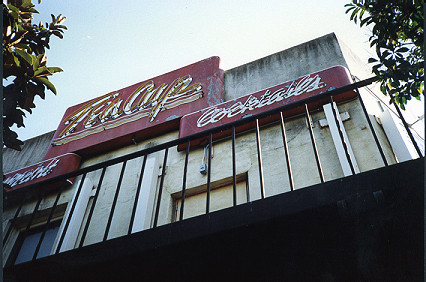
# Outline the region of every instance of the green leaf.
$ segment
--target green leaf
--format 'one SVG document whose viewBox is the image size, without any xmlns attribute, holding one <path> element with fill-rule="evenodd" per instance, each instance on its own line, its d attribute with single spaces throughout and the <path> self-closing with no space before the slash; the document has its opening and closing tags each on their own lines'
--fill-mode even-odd
<svg viewBox="0 0 426 282">
<path fill-rule="evenodd" d="M 39 68 L 34 72 L 34 77 L 38 77 L 51 75 L 51 74 L 48 69 L 44 66 L 43 66 Z"/>
<path fill-rule="evenodd" d="M 405 52 L 409 51 L 409 49 L 405 47 L 403 47 L 398 49 L 397 48 L 396 52 Z"/>
<path fill-rule="evenodd" d="M 61 14 L 60 13 L 57 19 L 57 22 L 56 23 L 60 25 L 61 24 L 66 20 L 66 17 L 65 17 Z"/>
<path fill-rule="evenodd" d="M 385 57 L 387 57 L 392 54 L 391 53 L 389 50 L 386 50 L 382 53 L 383 57 L 387 58 Z"/>
<path fill-rule="evenodd" d="M 15 49 L 15 52 L 26 61 L 31 65 L 33 65 L 34 61 L 33 61 L 35 57 L 30 54 L 29 55 L 26 51 L 19 49 Z"/>
<path fill-rule="evenodd" d="M 61 68 L 55 67 L 48 68 L 46 65 L 46 58 L 45 53 L 49 46 L 49 41 L 51 34 L 63 38 L 62 33 L 68 28 L 62 24 L 66 18 L 61 15 L 56 17 L 52 16 L 52 24 L 41 25 L 36 25 L 31 22 L 33 18 L 33 14 L 38 12 L 33 4 L 33 0 L 11 0 L 3 2 L 3 22 L 5 26 L 3 33 L 4 78 L 14 77 L 13 81 L 8 82 L 9 86 L 3 86 L 3 99 L 2 103 L 3 111 L 3 146 L 20 150 L 22 142 L 17 139 L 17 135 L 10 127 L 16 125 L 20 127 L 24 126 L 23 111 L 31 113 L 31 109 L 35 107 L 34 100 L 34 96 L 39 96 L 43 99 L 47 90 L 48 89 L 57 95 L 57 91 L 54 85 L 47 77 L 55 73 L 63 71 Z M 38 0 L 39 5 L 42 0 Z"/>
<path fill-rule="evenodd" d="M 381 92 L 385 95 L 387 95 L 387 93 L 386 89 L 385 84 L 381 84 L 380 88 Z"/>
<path fill-rule="evenodd" d="M 21 7 L 24 8 L 28 8 L 26 7 L 32 6 L 31 0 L 23 0 L 22 3 Z"/>
<path fill-rule="evenodd" d="M 63 70 L 59 67 L 49 67 L 47 68 L 51 74 L 59 72 L 63 72 Z"/>
<path fill-rule="evenodd" d="M 365 9 L 361 10 L 360 15 L 359 16 L 361 20 L 364 14 L 365 10 L 363 10 Z"/>
<path fill-rule="evenodd" d="M 26 44 L 22 43 L 17 43 L 19 44 L 15 44 L 14 47 L 24 50 L 24 49 L 28 51 L 30 51 L 30 47 Z"/>
<path fill-rule="evenodd" d="M 57 93 L 56 89 L 52 82 L 50 82 L 47 78 L 43 77 L 34 77 L 33 79 L 36 81 L 43 83 L 44 85 L 56 95 Z"/>
<path fill-rule="evenodd" d="M 376 70 L 376 71 L 383 65 L 380 63 L 377 64 L 372 67 L 373 72 L 374 71 Z"/>
<path fill-rule="evenodd" d="M 368 63 L 372 63 L 377 62 L 377 59 L 373 58 L 369 58 L 368 61 Z"/>
<path fill-rule="evenodd" d="M 7 7 L 11 10 L 17 13 L 19 13 L 19 9 L 13 5 L 12 4 L 8 4 Z"/>
<path fill-rule="evenodd" d="M 372 47 L 372 46 L 377 44 L 378 40 L 379 39 L 373 39 L 370 44 L 370 47 Z"/>
<path fill-rule="evenodd" d="M 20 140 L 18 139 L 18 135 L 8 127 L 4 127 L 3 130 L 3 143 L 6 147 L 19 151 L 21 151 L 21 147 L 24 143 Z"/>
<path fill-rule="evenodd" d="M 19 19 L 19 13 L 14 11 L 10 11 L 9 13 L 14 19 L 14 20 L 18 21 Z"/>
<path fill-rule="evenodd" d="M 24 37 L 28 32 L 29 31 L 20 31 L 17 33 L 15 33 L 13 39 L 11 39 L 10 45 L 17 45 Z"/>
<path fill-rule="evenodd" d="M 419 88 L 417 88 L 417 91 L 420 93 L 418 94 L 423 94 L 424 84 L 423 80 L 420 84 Z"/>
<path fill-rule="evenodd" d="M 19 109 L 15 109 L 9 116 L 9 120 L 16 124 L 18 128 L 20 127 L 24 127 L 23 118 L 24 116 L 25 118 L 25 113 Z"/>
<path fill-rule="evenodd" d="M 368 25 L 371 18 L 369 17 L 366 18 L 361 20 L 360 25 L 361 27 L 365 25 L 367 22 L 367 26 Z"/>
<path fill-rule="evenodd" d="M 13 54 L 13 58 L 15 63 L 17 67 L 20 67 L 20 63 L 19 59 L 15 56 Z"/>
<path fill-rule="evenodd" d="M 58 31 L 54 30 L 53 32 L 52 30 L 52 34 L 53 34 L 62 39 L 63 39 L 63 35 Z"/>
<path fill-rule="evenodd" d="M 37 60 L 37 57 L 34 61 L 33 66 L 33 71 L 36 71 L 39 67 L 39 60 Z"/>
<path fill-rule="evenodd" d="M 348 12 L 356 8 L 353 6 L 352 6 L 346 10 L 345 13 L 346 14 L 348 14 Z M 348 6 L 352 5 L 350 4 L 346 4 L 345 7 Z"/>
<path fill-rule="evenodd" d="M 45 54 L 39 54 L 37 57 L 38 62 L 39 60 L 39 64 L 40 66 L 44 66 L 46 65 L 47 57 Z"/>
</svg>

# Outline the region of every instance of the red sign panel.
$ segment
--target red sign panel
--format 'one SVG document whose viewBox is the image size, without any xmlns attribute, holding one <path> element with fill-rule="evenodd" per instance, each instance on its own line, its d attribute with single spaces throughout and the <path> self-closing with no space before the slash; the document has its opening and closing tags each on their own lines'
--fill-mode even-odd
<svg viewBox="0 0 426 282">
<path fill-rule="evenodd" d="M 109 93 L 81 104 L 71 107 L 67 110 L 57 130 L 45 157 L 45 159 L 69 152 L 76 152 L 83 156 L 88 156 L 146 139 L 173 129 L 178 129 L 180 119 L 183 115 L 223 102 L 223 70 L 219 69 L 219 57 L 212 57 L 207 59 L 123 89 Z"/>
<path fill-rule="evenodd" d="M 8 184 L 10 188 L 6 188 L 6 191 L 14 190 L 43 181 L 57 176 L 75 171 L 79 168 L 80 163 L 81 159 L 78 155 L 71 153 L 63 155 L 50 159 L 46 160 L 30 166 L 9 173 L 5 175 L 5 179 L 4 184 Z"/>
<path fill-rule="evenodd" d="M 337 66 L 322 71 L 306 75 L 291 81 L 251 94 L 220 104 L 212 106 L 185 116 L 181 120 L 180 129 L 179 134 L 180 138 L 194 134 L 198 132 L 236 121 L 247 115 L 252 115 L 293 103 L 319 94 L 325 92 L 331 88 L 338 88 L 352 83 L 347 69 L 341 66 Z M 286 117 L 302 113 L 305 108 L 296 108 L 284 113 Z M 338 97 L 338 101 L 355 97 L 357 95 L 353 90 Z M 309 105 L 309 109 L 319 108 L 329 100 Z M 216 139 L 226 136 L 230 132 L 223 132 L 212 137 Z M 191 141 L 191 145 L 205 144 L 205 140 L 199 140 L 197 141 Z M 276 118 L 264 119 L 264 123 L 276 120 Z M 247 129 L 246 126 L 238 128 L 241 131 Z M 182 150 L 186 146 L 182 145 L 177 149 Z"/>
</svg>

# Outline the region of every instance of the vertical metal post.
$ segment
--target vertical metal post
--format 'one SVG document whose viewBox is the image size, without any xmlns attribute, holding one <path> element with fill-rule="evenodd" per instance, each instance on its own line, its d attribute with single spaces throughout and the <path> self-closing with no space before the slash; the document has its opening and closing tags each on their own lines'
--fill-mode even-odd
<svg viewBox="0 0 426 282">
<path fill-rule="evenodd" d="M 84 174 L 83 175 L 81 181 L 80 179 L 80 184 L 78 188 L 77 189 L 76 196 L 74 200 L 70 210 L 69 215 L 66 222 L 65 223 L 63 230 L 56 249 L 55 254 L 58 254 L 62 245 L 71 220 L 73 214 L 75 209 L 76 204 L 78 199 L 84 182 L 86 177 L 86 173 Z"/>
<path fill-rule="evenodd" d="M 126 166 L 127 161 L 124 161 L 122 167 L 117 186 L 113 201 L 107 224 L 103 239 L 103 241 L 106 241 L 108 236 L 109 231 L 114 213 L 116 205 L 118 198 L 119 192 L 120 190 L 123 177 Z"/>
<path fill-rule="evenodd" d="M 210 192 L 211 186 L 210 188 L 211 176 L 211 156 L 212 138 L 212 134 L 210 131 L 209 135 L 209 139 L 208 160 L 208 165 L 207 169 L 208 169 L 207 178 L 207 182 L 206 201 L 206 214 L 210 213 L 209 212 L 210 204 Z"/>
<path fill-rule="evenodd" d="M 236 136 L 235 130 L 235 126 L 233 126 L 232 129 L 232 158 L 233 176 L 233 206 L 236 206 L 237 202 L 236 195 L 236 161 L 235 142 L 235 134 Z"/>
<path fill-rule="evenodd" d="M 264 181 L 263 172 L 263 168 L 261 152 L 260 133 L 259 125 L 259 121 L 260 120 L 256 119 L 256 138 L 258 157 L 259 172 L 260 182 L 261 194 L 261 198 L 264 199 L 265 197 Z"/>
<path fill-rule="evenodd" d="M 183 176 L 182 190 L 181 201 L 180 213 L 179 217 L 179 221 L 183 220 L 184 205 L 186 188 L 187 169 L 188 163 L 188 159 L 190 148 L 190 141 L 188 138 L 187 144 L 185 160 Z"/>
<path fill-rule="evenodd" d="M 32 213 L 30 218 L 28 222 L 24 232 L 28 232 L 32 224 L 32 222 L 34 218 L 38 211 L 38 209 L 43 198 L 45 193 L 43 192 L 38 199 L 38 200 L 34 208 L 33 213 Z M 13 262 L 14 264 L 15 262 L 15 261 Z M 16 260 L 16 258 L 14 259 Z"/>
<path fill-rule="evenodd" d="M 32 224 L 32 222 L 35 216 L 36 215 L 41 202 L 44 196 L 44 193 L 42 193 L 39 198 L 34 208 L 33 213 L 32 213 L 28 223 L 27 224 L 26 228 L 24 232 L 28 232 Z M 14 265 L 16 258 L 16 257 L 15 256 L 13 263 Z"/>
<path fill-rule="evenodd" d="M 352 175 L 356 174 L 355 173 L 355 168 L 354 168 L 352 160 L 348 150 L 348 147 L 345 139 L 343 135 L 342 129 L 339 122 L 338 117 L 339 113 L 336 113 L 336 111 L 333 104 L 334 103 L 333 98 L 331 95 L 329 99 L 330 101 L 331 107 L 336 125 L 337 125 L 337 129 L 340 137 L 340 139 L 343 145 L 347 161 L 348 161 L 351 171 Z"/>
<path fill-rule="evenodd" d="M 147 157 L 147 155 L 144 155 L 144 156 L 141 169 L 138 183 L 136 192 L 135 199 L 132 211 L 129 227 L 128 231 L 128 235 L 130 235 L 132 230 L 133 225 L 137 207 L 139 197 L 144 173 Z"/>
<path fill-rule="evenodd" d="M 294 191 L 294 184 L 291 167 L 290 159 L 289 155 L 288 146 L 286 138 L 285 126 L 283 114 L 284 113 L 280 112 L 281 128 L 283 140 L 284 153 L 285 153 L 287 167 L 289 182 L 291 190 L 292 191 Z"/>
<path fill-rule="evenodd" d="M 355 90 L 357 94 L 359 100 L 365 116 L 371 132 L 372 132 L 376 145 L 379 151 L 385 166 L 388 166 L 388 163 L 385 156 L 381 146 L 379 142 L 376 134 L 371 122 L 368 114 L 366 110 L 365 105 L 358 89 L 359 88 L 355 88 Z"/>
<path fill-rule="evenodd" d="M 392 94 L 390 94 L 391 99 L 392 103 L 395 107 L 402 122 L 404 126 L 415 149 L 419 157 L 422 157 L 422 154 L 420 149 L 412 134 L 410 129 L 398 106 L 395 102 L 394 98 Z"/>
<path fill-rule="evenodd" d="M 45 194 L 44 191 L 40 196 L 34 208 L 33 213 L 32 213 L 29 221 L 26 227 L 25 232 L 27 232 L 30 228 L 32 224 L 32 222 L 34 218 L 38 211 L 38 209 L 43 198 Z"/>
<path fill-rule="evenodd" d="M 100 189 L 101 191 L 102 184 L 106 170 L 107 167 L 104 167 L 102 170 L 101 174 L 96 191 L 92 204 L 83 232 L 79 245 L 79 249 L 80 248 L 83 246 L 85 238 L 87 234 L 88 229 L 91 221 L 96 203 L 99 195 Z"/>
<path fill-rule="evenodd" d="M 42 233 L 36 248 L 35 252 L 34 252 L 32 260 L 34 260 L 36 259 L 40 249 L 42 243 L 49 226 L 58 202 L 64 188 L 65 188 L 66 182 L 62 184 L 60 189 L 58 193 L 54 203 L 49 214 L 45 227 Z"/>
<path fill-rule="evenodd" d="M 159 212 L 160 205 L 163 187 L 165 173 L 167 160 L 168 152 L 168 148 L 166 148 L 163 162 L 162 172 L 159 189 L 158 194 L 157 204 L 156 207 L 154 220 L 153 227 L 157 227 Z"/>
<path fill-rule="evenodd" d="M 313 131 L 308 108 L 307 104 L 305 104 L 305 111 L 306 121 L 308 125 L 310 135 L 314 153 L 317 165 L 318 172 L 321 180 L 321 184 L 325 182 L 321 165 L 317 148 Z"/>
<path fill-rule="evenodd" d="M 28 191 L 23 198 L 19 206 L 16 211 L 14 216 L 12 220 L 10 220 L 10 224 L 6 233 L 3 239 L 3 244 L 4 246 L 13 228 L 13 225 L 16 220 L 17 219 L 22 208 L 28 197 Z"/>
</svg>

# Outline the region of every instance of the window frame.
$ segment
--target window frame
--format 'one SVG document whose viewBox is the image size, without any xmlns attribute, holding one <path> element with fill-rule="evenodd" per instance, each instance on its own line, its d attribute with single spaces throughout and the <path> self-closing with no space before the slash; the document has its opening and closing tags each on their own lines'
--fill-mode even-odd
<svg viewBox="0 0 426 282">
<path fill-rule="evenodd" d="M 46 229 L 46 234 L 49 229 L 57 229 L 56 233 L 51 242 L 50 250 L 48 255 L 44 255 L 40 257 L 40 249 L 37 258 L 38 259 L 52 254 L 54 245 L 57 237 L 59 233 L 59 227 L 62 221 L 62 217 L 51 220 L 48 225 L 46 222 L 33 226 L 27 230 L 23 229 L 16 229 L 17 235 L 12 248 L 8 255 L 7 260 L 5 266 L 11 266 L 17 264 L 25 263 L 33 260 L 31 259 L 17 263 L 16 262 L 21 251 L 26 238 L 32 235 L 37 234 L 42 234 Z M 46 241 L 46 235 L 43 239 L 42 244 Z M 39 239 L 35 241 L 39 244 Z M 34 251 L 35 251 L 36 245 Z"/>
</svg>

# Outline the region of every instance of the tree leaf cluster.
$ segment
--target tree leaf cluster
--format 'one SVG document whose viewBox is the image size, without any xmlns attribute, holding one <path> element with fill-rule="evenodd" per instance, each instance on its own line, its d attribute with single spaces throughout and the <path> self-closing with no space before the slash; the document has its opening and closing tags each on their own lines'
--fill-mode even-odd
<svg viewBox="0 0 426 282">
<path fill-rule="evenodd" d="M 378 58 L 371 58 L 367 61 L 372 64 L 372 72 L 377 76 L 380 83 L 380 88 L 382 93 L 390 96 L 390 103 L 394 102 L 399 105 L 401 109 L 405 109 L 405 106 L 412 97 L 419 100 L 423 94 L 424 80 L 424 48 L 423 44 L 424 30 L 423 0 L 396 0 L 392 1 L 380 0 L 354 0 L 350 3 L 345 5 L 347 8 L 346 13 L 350 15 L 350 19 L 361 26 L 368 26 L 372 27 L 372 34 L 369 39 L 370 43 L 370 47 L 374 47 Z"/>
<path fill-rule="evenodd" d="M 52 35 L 56 37 L 63 38 L 63 33 L 67 28 L 63 23 L 66 18 L 61 15 L 57 16 L 51 15 L 51 23 L 46 23 L 32 24 L 33 14 L 38 13 L 34 5 L 31 0 L 9 0 L 7 3 L 3 2 L 3 112 L 3 146 L 15 149 L 20 150 L 23 142 L 18 139 L 18 135 L 11 128 L 14 124 L 18 127 L 24 127 L 24 122 L 25 112 L 32 114 L 32 109 L 35 108 L 34 99 L 37 95 L 45 100 L 45 94 L 46 88 L 55 94 L 57 93 L 55 85 L 47 78 L 57 72 L 62 72 L 62 69 L 58 67 L 48 67 L 47 62 L 46 49 L 50 49 L 50 40 Z"/>
</svg>

